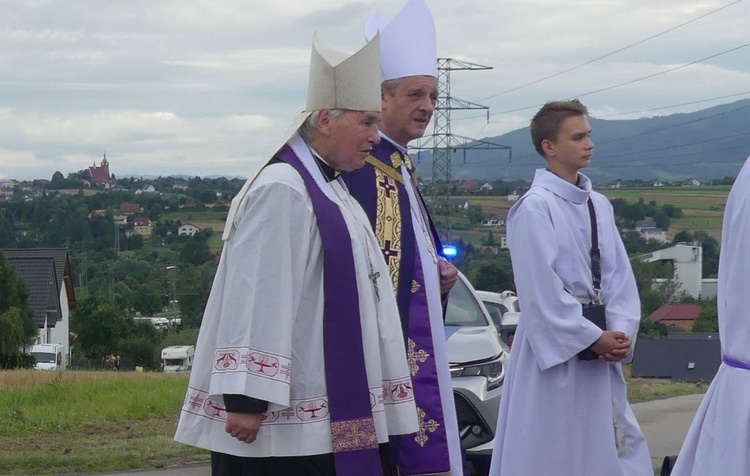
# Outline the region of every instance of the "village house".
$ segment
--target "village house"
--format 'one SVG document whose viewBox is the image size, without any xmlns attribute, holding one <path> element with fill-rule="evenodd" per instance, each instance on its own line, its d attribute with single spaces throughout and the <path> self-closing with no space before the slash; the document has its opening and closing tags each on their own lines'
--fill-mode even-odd
<svg viewBox="0 0 750 476">
<path fill-rule="evenodd" d="M 669 327 L 680 329 L 687 332 L 692 331 L 693 324 L 700 314 L 701 308 L 700 304 L 670 302 L 663 305 L 646 318 L 653 322 L 659 322 Z"/>
<path fill-rule="evenodd" d="M 124 214 L 130 214 L 139 213 L 141 209 L 140 205 L 134 203 L 124 202 L 120 204 L 119 211 Z"/>
<path fill-rule="evenodd" d="M 474 179 L 464 181 L 459 187 L 459 190 L 469 193 L 473 193 L 477 191 L 479 185 L 478 181 Z"/>
<path fill-rule="evenodd" d="M 202 231 L 203 228 L 197 225 L 190 223 L 185 223 L 179 227 L 178 231 L 178 235 L 183 236 L 181 235 L 186 235 L 191 237 L 195 235 L 196 232 Z"/>
<path fill-rule="evenodd" d="M 134 227 L 133 229 L 134 233 L 146 237 L 150 237 L 152 232 L 152 227 L 150 219 L 146 217 L 139 216 L 139 217 L 134 218 L 133 223 Z"/>
<path fill-rule="evenodd" d="M 483 221 L 482 222 L 482 226 L 489 227 L 503 226 L 505 223 L 505 221 L 503 217 L 495 216 Z"/>
<path fill-rule="evenodd" d="M 39 344 L 55 343 L 64 345 L 67 353 L 70 349 L 70 311 L 76 309 L 76 300 L 68 254 L 65 248 L 25 248 L 23 249 L 6 249 L 0 250 L 6 257 L 10 265 L 15 269 L 17 276 L 24 280 L 29 291 L 29 298 L 39 332 L 34 343 Z"/>
</svg>

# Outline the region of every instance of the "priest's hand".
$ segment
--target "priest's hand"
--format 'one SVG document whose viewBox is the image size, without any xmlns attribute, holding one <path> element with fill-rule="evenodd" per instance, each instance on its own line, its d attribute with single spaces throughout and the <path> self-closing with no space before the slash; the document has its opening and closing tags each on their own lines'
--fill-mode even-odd
<svg viewBox="0 0 750 476">
<path fill-rule="evenodd" d="M 599 355 L 601 360 L 605 360 L 611 362 L 618 362 L 630 354 L 632 343 L 630 338 L 624 333 L 620 331 L 603 331 L 602 335 L 590 348 Z"/>
<path fill-rule="evenodd" d="M 251 443 L 256 440 L 263 417 L 263 413 L 240 413 L 228 412 L 225 427 L 225 431 L 238 440 L 247 443 Z"/>
<path fill-rule="evenodd" d="M 439 266 L 441 293 L 443 295 L 448 293 L 456 283 L 458 279 L 458 269 L 451 263 L 441 258 L 438 262 Z"/>
</svg>

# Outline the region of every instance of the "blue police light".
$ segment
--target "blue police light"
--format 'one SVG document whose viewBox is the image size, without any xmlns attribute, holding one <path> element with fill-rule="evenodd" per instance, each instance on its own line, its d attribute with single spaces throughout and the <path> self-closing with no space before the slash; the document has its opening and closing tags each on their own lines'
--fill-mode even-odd
<svg viewBox="0 0 750 476">
<path fill-rule="evenodd" d="M 443 253 L 445 257 L 449 258 L 453 258 L 457 256 L 458 254 L 458 250 L 456 246 L 452 245 L 443 245 Z"/>
</svg>

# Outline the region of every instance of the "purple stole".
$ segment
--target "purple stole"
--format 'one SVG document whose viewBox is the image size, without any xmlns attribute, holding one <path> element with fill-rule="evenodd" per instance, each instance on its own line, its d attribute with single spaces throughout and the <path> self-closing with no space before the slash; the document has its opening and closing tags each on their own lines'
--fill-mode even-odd
<svg viewBox="0 0 750 476">
<path fill-rule="evenodd" d="M 367 379 L 363 349 L 358 297 L 358 292 L 350 234 L 338 205 L 326 197 L 309 172 L 289 146 L 285 145 L 276 156 L 281 161 L 290 165 L 301 175 L 311 198 L 324 250 L 324 355 L 334 458 L 337 475 L 378 476 L 383 475 L 371 405 L 371 396 Z"/>
<path fill-rule="evenodd" d="M 373 148 L 367 164 L 361 169 L 342 175 L 349 188 L 351 195 L 357 199 L 369 217 L 375 231 L 385 222 L 400 221 L 399 247 L 394 249 L 391 243 L 379 243 L 391 270 L 391 260 L 396 259 L 398 278 L 396 292 L 402 324 L 407 342 L 407 360 L 410 367 L 420 425 L 420 432 L 391 438 L 392 455 L 401 475 L 411 475 L 450 472 L 450 465 L 447 436 L 437 374 L 423 269 L 416 243 L 408 195 L 400 167 L 390 159 L 397 153 L 398 160 L 403 161 L 405 157 L 388 141 L 384 139 Z M 399 216 L 384 216 L 378 213 L 378 187 L 383 188 L 385 194 L 398 200 Z M 438 249 L 440 244 L 428 215 L 425 219 Z M 417 200 L 423 199 L 414 186 Z"/>
</svg>

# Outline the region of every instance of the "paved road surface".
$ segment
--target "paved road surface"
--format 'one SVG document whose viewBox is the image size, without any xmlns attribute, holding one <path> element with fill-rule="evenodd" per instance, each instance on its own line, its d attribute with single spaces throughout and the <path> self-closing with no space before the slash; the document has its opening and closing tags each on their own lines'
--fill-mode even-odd
<svg viewBox="0 0 750 476">
<path fill-rule="evenodd" d="M 695 412 L 704 395 L 698 394 L 639 403 L 631 405 L 647 439 L 655 469 L 660 467 L 664 456 L 677 454 L 686 435 Z M 208 465 L 197 465 L 164 470 L 109 473 L 97 473 L 98 476 L 210 476 L 210 469 Z M 88 472 L 88 476 L 96 476 Z"/>
<path fill-rule="evenodd" d="M 665 455 L 676 455 L 679 451 L 698 407 L 703 398 L 704 394 L 696 394 L 641 403 L 631 404 L 634 412 L 647 440 L 654 467 L 660 467 Z"/>
</svg>

